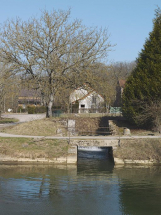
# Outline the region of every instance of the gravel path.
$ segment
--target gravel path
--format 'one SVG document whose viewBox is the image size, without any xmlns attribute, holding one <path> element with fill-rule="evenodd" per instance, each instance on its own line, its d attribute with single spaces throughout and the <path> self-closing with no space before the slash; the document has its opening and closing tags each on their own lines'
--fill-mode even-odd
<svg viewBox="0 0 161 215">
<path fill-rule="evenodd" d="M 105 136 L 107 137 L 103 136 L 62 136 L 64 137 L 56 136 L 37 136 L 27 135 L 23 135 L 9 134 L 0 132 L 0 137 L 19 137 L 32 138 L 36 138 L 53 139 L 68 139 L 85 140 L 113 140 L 130 139 L 134 139 L 132 140 L 139 139 L 161 139 L 161 135 L 155 136 L 120 136 L 122 137 L 114 136 Z"/>
</svg>

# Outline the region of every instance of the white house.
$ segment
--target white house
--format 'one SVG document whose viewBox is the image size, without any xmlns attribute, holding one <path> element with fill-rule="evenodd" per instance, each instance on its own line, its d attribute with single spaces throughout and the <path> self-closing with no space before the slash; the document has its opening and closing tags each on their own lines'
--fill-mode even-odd
<svg viewBox="0 0 161 215">
<path fill-rule="evenodd" d="M 88 87 L 85 88 L 81 87 L 73 91 L 70 95 L 70 102 L 71 104 L 75 104 L 77 102 L 79 103 L 78 112 L 81 113 L 95 112 L 99 112 L 99 110 L 101 106 L 104 101 L 104 98 L 94 90 Z"/>
</svg>

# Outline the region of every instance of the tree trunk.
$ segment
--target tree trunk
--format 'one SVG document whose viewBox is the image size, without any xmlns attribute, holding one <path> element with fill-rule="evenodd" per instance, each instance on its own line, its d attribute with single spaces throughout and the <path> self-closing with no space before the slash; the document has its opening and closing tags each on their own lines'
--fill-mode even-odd
<svg viewBox="0 0 161 215">
<path fill-rule="evenodd" d="M 46 118 L 48 118 L 52 117 L 52 112 L 53 100 L 54 96 L 53 98 L 53 94 L 51 94 L 50 97 L 49 101 L 47 105 L 46 116 Z"/>
</svg>

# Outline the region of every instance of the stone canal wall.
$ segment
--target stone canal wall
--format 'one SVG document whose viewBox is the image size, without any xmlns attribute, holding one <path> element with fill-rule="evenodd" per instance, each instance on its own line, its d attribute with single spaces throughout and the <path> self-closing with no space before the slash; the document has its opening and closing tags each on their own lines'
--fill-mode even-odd
<svg viewBox="0 0 161 215">
<path fill-rule="evenodd" d="M 126 139 L 120 139 L 119 146 L 114 149 L 113 152 L 114 161 L 116 165 L 123 164 L 149 164 L 155 164 L 160 165 L 161 163 L 161 139 L 159 138 L 131 138 L 133 139 L 128 138 Z"/>
<path fill-rule="evenodd" d="M 71 140 L 70 144 L 74 146 L 81 146 L 85 147 L 89 146 L 108 147 L 112 148 L 113 157 L 115 165 L 122 164 L 151 164 L 161 164 L 161 139 L 156 137 L 157 138 L 151 138 L 141 137 L 133 138 L 128 136 L 128 137 L 113 139 L 104 139 L 100 140 L 96 139 L 86 140 Z"/>
<path fill-rule="evenodd" d="M 71 140 L 70 144 L 74 146 L 81 146 L 85 147 L 89 146 L 108 147 L 112 148 L 113 157 L 115 165 L 122 164 L 147 164 L 145 165 L 154 164 L 161 164 L 161 139 L 156 137 L 152 138 L 141 137 L 133 138 L 128 136 L 128 137 L 113 139 L 104 139 L 100 140 L 96 139 L 86 140 Z"/>
<path fill-rule="evenodd" d="M 117 147 L 119 143 L 119 140 L 117 139 L 96 139 L 92 138 L 94 139 L 71 139 L 70 141 L 70 145 L 73 146 L 85 146 L 83 147 L 90 146 L 106 147 Z"/>
<path fill-rule="evenodd" d="M 31 157 L 29 156 L 23 157 L 19 154 L 16 156 L 9 155 L 11 156 L 6 155 L 5 152 L 0 154 L 0 162 L 22 162 L 41 163 L 48 164 L 46 163 L 61 164 L 76 164 L 77 162 L 77 150 L 78 146 L 85 146 L 83 147 L 90 146 L 108 147 L 112 148 L 112 150 L 114 161 L 116 165 L 121 164 L 161 164 L 161 138 L 153 137 L 154 138 L 138 137 L 137 138 L 131 137 L 118 137 L 110 139 L 100 138 L 100 139 L 92 137 L 94 138 L 92 139 L 79 139 L 73 138 L 75 139 L 70 139 L 68 147 L 68 153 L 65 155 L 55 157 L 45 158 L 43 156 L 37 157 Z"/>
<path fill-rule="evenodd" d="M 76 164 L 77 162 L 77 146 L 69 146 L 67 155 L 50 158 L 43 157 L 43 156 L 36 157 L 31 157 L 30 154 L 26 154 L 26 156 L 24 157 L 21 152 L 16 156 L 11 155 L 7 155 L 4 153 L 0 153 L 0 163 L 22 163 L 43 164 Z"/>
</svg>

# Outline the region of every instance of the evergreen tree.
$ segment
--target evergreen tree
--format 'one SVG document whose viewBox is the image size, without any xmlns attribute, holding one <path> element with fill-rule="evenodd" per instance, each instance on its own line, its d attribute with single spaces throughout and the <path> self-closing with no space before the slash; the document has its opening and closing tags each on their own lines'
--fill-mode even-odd
<svg viewBox="0 0 161 215">
<path fill-rule="evenodd" d="M 155 17 L 153 21 L 153 29 L 151 33 L 150 31 L 149 37 L 145 42 L 143 49 L 141 51 L 137 60 L 137 65 L 128 79 L 125 85 L 122 101 L 122 105 L 123 115 L 127 118 L 139 125 L 149 125 L 156 126 L 156 116 L 158 119 L 161 105 L 161 9 L 157 7 Z M 155 113 L 151 112 L 155 111 Z"/>
</svg>

